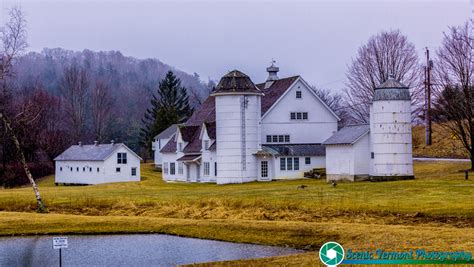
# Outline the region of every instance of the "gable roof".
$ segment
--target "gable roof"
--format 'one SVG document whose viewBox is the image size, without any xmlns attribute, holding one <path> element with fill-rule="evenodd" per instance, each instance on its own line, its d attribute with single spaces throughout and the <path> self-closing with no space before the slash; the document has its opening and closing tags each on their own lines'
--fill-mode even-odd
<svg viewBox="0 0 474 267">
<path fill-rule="evenodd" d="M 137 157 L 141 159 L 137 154 L 130 149 L 123 143 L 117 143 L 113 144 L 109 144 L 87 145 L 73 145 L 66 150 L 61 154 L 54 159 L 56 161 L 103 161 L 107 159 L 111 155 L 120 147 L 124 147 Z"/>
<path fill-rule="evenodd" d="M 285 78 L 273 81 L 270 87 L 265 89 L 265 83 L 261 83 L 256 85 L 264 94 L 261 101 L 261 115 L 265 114 L 268 110 L 286 91 L 298 78 L 300 76 L 295 76 L 291 77 Z"/>
<path fill-rule="evenodd" d="M 205 128 L 210 139 L 216 139 L 216 123 L 214 122 L 206 122 L 205 124 L 204 122 Z"/>
<path fill-rule="evenodd" d="M 157 139 L 164 139 L 171 138 L 174 133 L 175 135 L 176 131 L 176 130 L 179 125 L 180 124 L 172 124 L 166 129 L 154 137 L 155 141 Z"/>
<path fill-rule="evenodd" d="M 356 143 L 360 138 L 369 133 L 371 127 L 367 124 L 359 124 L 357 125 L 350 125 L 346 126 L 332 135 L 332 136 L 325 141 L 324 140 L 323 145 L 351 145 Z"/>
<path fill-rule="evenodd" d="M 196 133 L 200 128 L 200 126 L 197 126 L 194 125 L 190 126 L 182 126 L 178 128 L 181 134 L 182 139 L 186 142 L 191 142 L 193 139 Z"/>
<path fill-rule="evenodd" d="M 213 96 L 209 96 L 202 104 L 199 108 L 195 110 L 191 117 L 189 118 L 185 124 L 186 125 L 200 125 L 205 122 L 214 122 L 215 120 L 215 97 Z"/>
</svg>

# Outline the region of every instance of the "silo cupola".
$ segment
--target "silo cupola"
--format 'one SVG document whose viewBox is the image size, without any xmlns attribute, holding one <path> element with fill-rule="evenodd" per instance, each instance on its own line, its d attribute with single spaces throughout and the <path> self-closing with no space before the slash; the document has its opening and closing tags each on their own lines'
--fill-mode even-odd
<svg viewBox="0 0 474 267">
<path fill-rule="evenodd" d="M 222 77 L 215 89 L 211 95 L 216 96 L 214 95 L 235 94 L 250 95 L 254 94 L 261 95 L 263 94 L 255 85 L 247 75 L 237 70 L 233 70 Z"/>
<path fill-rule="evenodd" d="M 404 85 L 395 79 L 393 75 L 390 75 L 388 79 L 383 83 L 375 88 L 374 95 L 374 101 L 395 100 L 410 100 L 410 96 L 409 87 Z"/>
</svg>

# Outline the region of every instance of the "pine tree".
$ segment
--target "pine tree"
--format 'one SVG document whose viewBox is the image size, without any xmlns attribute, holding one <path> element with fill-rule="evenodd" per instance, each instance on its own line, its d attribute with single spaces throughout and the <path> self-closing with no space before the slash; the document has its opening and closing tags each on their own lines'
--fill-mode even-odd
<svg viewBox="0 0 474 267">
<path fill-rule="evenodd" d="M 143 126 L 140 133 L 140 144 L 146 149 L 148 153 L 151 153 L 151 145 L 155 136 L 173 124 L 184 122 L 192 113 L 193 111 L 189 103 L 189 97 L 187 93 L 187 89 L 181 85 L 181 81 L 174 75 L 172 71 L 169 71 L 166 76 L 159 84 L 157 94 L 152 96 L 151 103 L 151 107 L 147 109 L 142 120 Z"/>
</svg>

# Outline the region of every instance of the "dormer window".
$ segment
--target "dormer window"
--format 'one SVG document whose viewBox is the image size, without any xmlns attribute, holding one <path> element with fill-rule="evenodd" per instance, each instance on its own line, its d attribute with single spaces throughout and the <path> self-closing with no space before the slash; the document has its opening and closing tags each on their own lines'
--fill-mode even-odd
<svg viewBox="0 0 474 267">
<path fill-rule="evenodd" d="M 209 150 L 209 140 L 204 140 L 204 150 Z"/>
<path fill-rule="evenodd" d="M 296 97 L 297 99 L 301 99 L 302 97 L 302 91 L 296 91 Z"/>
<path fill-rule="evenodd" d="M 183 151 L 183 143 L 179 142 L 178 145 L 178 151 L 181 152 Z"/>
</svg>

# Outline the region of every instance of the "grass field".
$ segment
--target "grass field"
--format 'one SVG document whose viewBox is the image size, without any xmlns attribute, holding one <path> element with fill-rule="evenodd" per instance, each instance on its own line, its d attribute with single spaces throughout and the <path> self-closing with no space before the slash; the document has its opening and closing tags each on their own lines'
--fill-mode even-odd
<svg viewBox="0 0 474 267">
<path fill-rule="evenodd" d="M 441 249 L 474 251 L 474 177 L 466 182 L 462 170 L 469 167 L 469 163 L 457 162 L 415 162 L 415 180 L 377 183 L 368 182 L 350 183 L 341 183 L 334 187 L 319 180 L 302 180 L 232 185 L 165 183 L 161 180 L 161 173 L 155 171 L 151 165 L 142 165 L 142 182 L 121 183 L 91 186 L 55 186 L 53 177 L 47 177 L 39 182 L 40 189 L 50 214 L 34 214 L 36 206 L 32 189 L 28 187 L 0 190 L 0 235 L 79 233 L 84 234 L 111 233 L 163 233 L 202 238 L 283 246 L 315 250 L 325 241 L 336 240 L 347 247 L 396 249 L 411 248 Z M 294 256 L 309 265 L 317 264 L 314 254 L 308 253 L 286 257 L 280 257 L 252 262 L 245 261 L 232 263 L 245 265 L 290 262 Z M 303 184 L 309 186 L 303 190 L 297 190 L 297 186 Z M 218 265 L 227 265 L 231 263 L 219 263 Z"/>
</svg>

